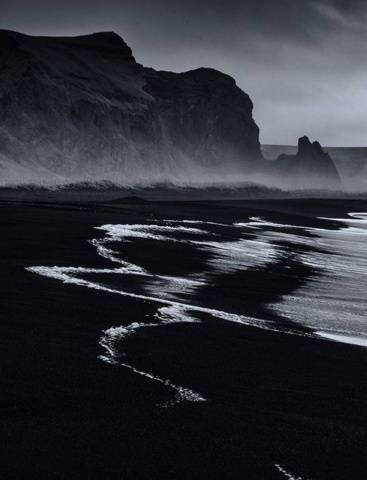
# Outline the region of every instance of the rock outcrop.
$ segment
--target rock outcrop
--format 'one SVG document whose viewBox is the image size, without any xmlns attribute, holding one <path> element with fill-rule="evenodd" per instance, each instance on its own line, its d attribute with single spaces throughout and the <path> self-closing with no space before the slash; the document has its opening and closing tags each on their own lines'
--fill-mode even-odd
<svg viewBox="0 0 367 480">
<path fill-rule="evenodd" d="M 258 128 L 252 117 L 253 104 L 247 94 L 240 90 L 232 78 L 215 70 L 203 68 L 183 73 L 160 72 L 137 64 L 130 49 L 118 35 L 109 32 L 77 37 L 33 37 L 5 30 L 0 32 L 0 183 L 16 184 L 32 182 L 50 184 L 71 182 L 108 180 L 125 185 L 162 182 L 193 183 L 230 180 L 259 168 L 263 161 L 260 149 Z"/>
<path fill-rule="evenodd" d="M 304 188 L 311 189 L 340 189 L 341 185 L 341 179 L 333 161 L 328 153 L 323 150 L 319 142 L 316 141 L 311 143 L 308 137 L 304 136 L 298 140 L 298 152 L 294 155 L 280 154 L 275 163 L 275 169 L 278 175 L 280 174 L 284 181 L 287 188 L 296 189 Z"/>
<path fill-rule="evenodd" d="M 30 183 L 49 185 L 109 181 L 122 186 L 147 185 L 169 182 L 178 185 L 198 185 L 216 183 L 264 182 L 270 185 L 291 188 L 340 188 L 340 179 L 332 161 L 317 142 L 311 144 L 306 137 L 300 139 L 298 153 L 294 155 L 281 155 L 276 162 L 268 162 L 262 157 L 259 141 L 259 130 L 252 116 L 253 104 L 248 95 L 238 88 L 233 78 L 211 68 L 201 68 L 183 73 L 156 71 L 137 63 L 128 45 L 114 32 L 106 32 L 76 37 L 33 37 L 0 29 L 0 185 L 18 185 Z"/>
</svg>

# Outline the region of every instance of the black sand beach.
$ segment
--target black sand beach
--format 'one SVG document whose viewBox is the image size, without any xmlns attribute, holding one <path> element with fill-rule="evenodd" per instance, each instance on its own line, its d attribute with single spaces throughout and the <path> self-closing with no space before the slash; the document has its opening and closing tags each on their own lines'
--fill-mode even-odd
<svg viewBox="0 0 367 480">
<path fill-rule="evenodd" d="M 106 363 L 97 358 L 103 353 L 99 340 L 103 329 L 142 321 L 156 310 L 155 303 L 62 283 L 24 270 L 32 266 L 86 266 L 96 268 L 111 268 L 111 262 L 99 256 L 88 240 L 104 235 L 93 227 L 108 224 L 136 224 L 167 219 L 196 219 L 227 224 L 264 216 L 271 220 L 331 229 L 341 228 L 337 221 L 323 220 L 315 217 L 344 218 L 348 212 L 367 212 L 367 200 L 269 200 L 217 202 L 148 202 L 140 204 L 96 202 L 16 202 L 3 199 L 0 206 L 1 236 L 1 406 L 1 478 L 98 479 L 282 479 L 286 478 L 347 480 L 364 478 L 366 470 L 367 420 L 367 348 L 302 336 L 308 329 L 280 318 L 268 305 L 289 294 L 317 274 L 314 268 L 299 263 L 296 245 L 288 245 L 289 255 L 272 264 L 270 269 L 261 267 L 234 273 L 228 286 L 226 276 L 218 276 L 215 285 L 203 291 L 202 298 L 212 307 L 231 312 L 234 304 L 241 314 L 283 323 L 285 327 L 300 331 L 299 336 L 217 320 L 200 313 L 202 323 L 174 325 L 139 334 L 137 339 L 126 342 L 125 352 L 138 368 L 151 368 L 203 395 L 207 402 L 185 402 L 167 407 L 173 395 L 167 387 L 119 366 Z M 197 256 L 188 248 L 174 265 L 172 246 L 165 250 L 168 273 L 176 275 L 199 268 L 206 258 Z M 134 252 L 134 242 L 126 248 L 132 258 L 135 254 L 157 269 L 164 262 L 158 251 Z"/>
</svg>

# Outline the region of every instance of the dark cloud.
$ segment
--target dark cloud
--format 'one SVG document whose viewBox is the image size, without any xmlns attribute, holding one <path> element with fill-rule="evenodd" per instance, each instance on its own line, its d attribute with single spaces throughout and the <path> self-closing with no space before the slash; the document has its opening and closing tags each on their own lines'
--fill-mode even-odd
<svg viewBox="0 0 367 480">
<path fill-rule="evenodd" d="M 203 0 L 104 0 L 66 0 L 62 2 L 18 0 L 3 1 L 1 26 L 33 34 L 70 35 L 102 30 L 115 30 L 131 45 L 139 62 L 159 68 L 180 71 L 204 65 L 214 67 L 233 75 L 241 87 L 251 95 L 255 104 L 255 117 L 261 129 L 263 143 L 295 143 L 297 136 L 307 134 L 329 145 L 367 145 L 363 125 L 367 125 L 367 115 L 365 51 L 367 38 L 367 2 L 363 0 Z"/>
</svg>

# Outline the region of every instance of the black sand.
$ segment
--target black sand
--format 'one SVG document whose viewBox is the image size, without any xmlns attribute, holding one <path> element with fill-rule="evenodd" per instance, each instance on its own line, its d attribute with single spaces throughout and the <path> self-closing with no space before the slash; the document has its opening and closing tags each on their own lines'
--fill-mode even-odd
<svg viewBox="0 0 367 480">
<path fill-rule="evenodd" d="M 136 204 L 50 204 L 2 203 L 0 207 L 1 225 L 0 355 L 1 375 L 1 479 L 43 478 L 58 479 L 285 479 L 276 464 L 301 479 L 359 479 L 365 477 L 367 428 L 367 349 L 360 347 L 266 331 L 213 320 L 193 326 L 182 325 L 152 334 L 127 348 L 143 364 L 151 354 L 152 369 L 164 368 L 166 376 L 188 385 L 209 399 L 204 403 L 184 403 L 171 408 L 163 408 L 156 405 L 170 399 L 172 392 L 125 369 L 105 364 L 97 358 L 102 353 L 98 340 L 103 329 L 139 320 L 156 308 L 152 304 L 68 285 L 24 271 L 25 267 L 34 265 L 109 266 L 85 240 L 98 236 L 92 227 L 107 223 L 139 222 L 152 218 L 198 218 L 229 223 L 271 211 L 274 219 L 281 214 L 297 225 L 296 212 L 306 216 L 311 226 L 323 225 L 325 221 L 315 219 L 315 215 L 340 217 L 351 211 L 367 211 L 367 202 L 347 200 L 279 201 L 189 203 L 163 202 Z M 262 271 L 240 274 L 234 299 L 241 295 L 251 296 L 245 314 L 275 316 L 265 304 L 292 290 L 316 273 L 293 262 L 291 278 L 287 277 L 285 268 L 290 259 L 286 259 L 270 272 Z M 217 306 L 230 308 L 218 289 Z M 337 222 L 328 222 L 328 228 L 338 228 Z"/>
</svg>

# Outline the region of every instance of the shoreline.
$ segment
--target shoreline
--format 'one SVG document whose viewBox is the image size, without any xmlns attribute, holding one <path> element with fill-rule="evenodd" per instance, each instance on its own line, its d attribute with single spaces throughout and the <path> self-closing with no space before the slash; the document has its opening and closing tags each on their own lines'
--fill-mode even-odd
<svg viewBox="0 0 367 480">
<path fill-rule="evenodd" d="M 94 247 L 85 241 L 96 236 L 95 225 L 141 222 L 142 218 L 205 218 L 209 221 L 232 222 L 271 211 L 275 222 L 279 216 L 297 224 L 296 211 L 310 226 L 325 225 L 338 230 L 341 223 L 311 218 L 314 212 L 336 212 L 341 219 L 346 212 L 367 211 L 365 202 L 324 201 L 317 207 L 317 201 L 297 200 L 293 202 L 265 201 L 237 202 L 153 202 L 142 205 L 77 204 L 73 206 L 52 205 L 47 208 L 26 204 L 0 204 L 2 228 L 2 250 L 7 253 L 0 261 L 5 281 L 0 294 L 3 308 L 0 327 L 3 346 L 0 356 L 3 367 L 1 386 L 3 393 L 0 412 L 3 422 L 3 478 L 21 478 L 26 475 L 52 478 L 135 479 L 239 478 L 276 480 L 283 478 L 276 465 L 295 476 L 314 480 L 363 478 L 366 462 L 362 446 L 367 442 L 367 386 L 365 379 L 367 357 L 365 348 L 321 339 L 295 336 L 212 320 L 189 326 L 166 326 L 159 335 L 153 332 L 134 339 L 125 344 L 125 353 L 141 369 L 149 361 L 150 369 L 191 387 L 209 401 L 183 404 L 168 409 L 156 406 L 173 398 L 166 388 L 123 369 L 103 363 L 98 358 L 103 352 L 98 343 L 101 331 L 114 326 L 127 325 L 156 312 L 151 303 L 114 297 L 106 292 L 98 293 L 25 272 L 23 267 L 35 265 L 82 265 L 103 268 L 111 265 L 104 259 L 96 257 Z M 251 292 L 254 317 L 258 314 L 258 299 L 289 291 L 304 272 L 296 270 L 294 278 L 287 282 L 282 271 L 270 270 L 238 276 L 238 292 Z M 213 292 L 219 300 L 222 290 Z"/>
</svg>

